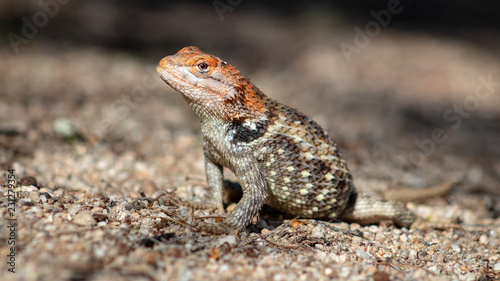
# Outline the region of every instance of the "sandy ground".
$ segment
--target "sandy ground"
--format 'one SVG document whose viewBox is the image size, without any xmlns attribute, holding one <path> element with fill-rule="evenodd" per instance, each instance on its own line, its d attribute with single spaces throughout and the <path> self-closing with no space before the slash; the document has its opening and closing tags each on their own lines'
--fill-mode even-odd
<svg viewBox="0 0 500 281">
<path fill-rule="evenodd" d="M 294 16 L 272 14 L 256 9 L 236 8 L 221 21 L 213 7 L 180 5 L 152 7 L 138 11 L 91 2 L 66 4 L 28 43 L 19 45 L 17 54 L 4 35 L 0 55 L 0 167 L 3 173 L 0 201 L 0 280 L 429 280 L 500 280 L 500 62 L 494 39 L 473 40 L 418 31 L 383 28 L 365 43 L 356 45 L 356 26 L 364 29 L 367 22 L 350 23 L 344 16 L 314 8 Z M 195 217 L 211 215 L 206 211 L 194 211 L 178 205 L 179 200 L 201 202 L 210 198 L 204 176 L 199 120 L 180 96 L 160 80 L 153 70 L 160 58 L 188 45 L 195 45 L 222 58 L 239 68 L 266 94 L 309 115 L 319 122 L 340 146 L 360 190 L 380 192 L 402 185 L 417 188 L 452 180 L 461 182 L 446 195 L 423 202 L 409 202 L 408 207 L 427 220 L 457 223 L 461 228 L 438 230 L 398 229 L 389 222 L 371 226 L 291 218 L 271 211 L 261 215 L 241 236 L 211 236 L 194 232 L 189 226 Z M 39 8 L 35 1 L 25 13 L 30 18 Z M 349 57 L 341 49 L 346 43 L 356 48 Z M 498 33 L 477 33 L 479 38 L 498 38 Z M 11 256 L 15 255 L 15 273 L 9 273 Z M 13 3 L 0 16 L 19 8 Z M 16 202 L 9 201 L 9 192 L 16 192 Z M 9 176 L 16 178 L 16 186 L 9 186 Z M 13 31 L 21 34 L 22 25 Z"/>
</svg>

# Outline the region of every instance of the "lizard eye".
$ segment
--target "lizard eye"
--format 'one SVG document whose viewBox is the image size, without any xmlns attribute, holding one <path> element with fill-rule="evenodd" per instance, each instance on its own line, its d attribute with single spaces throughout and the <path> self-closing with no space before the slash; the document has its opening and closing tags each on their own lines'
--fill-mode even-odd
<svg viewBox="0 0 500 281">
<path fill-rule="evenodd" d="M 202 72 L 206 72 L 208 68 L 208 64 L 205 62 L 200 62 L 197 66 L 200 71 Z"/>
</svg>

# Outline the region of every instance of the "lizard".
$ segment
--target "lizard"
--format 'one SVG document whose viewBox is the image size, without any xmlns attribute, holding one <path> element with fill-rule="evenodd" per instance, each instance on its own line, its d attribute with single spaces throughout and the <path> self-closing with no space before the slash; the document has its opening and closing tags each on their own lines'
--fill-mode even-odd
<svg viewBox="0 0 500 281">
<path fill-rule="evenodd" d="M 356 191 L 350 171 L 336 144 L 322 127 L 309 117 L 295 109 L 282 104 L 268 97 L 236 68 L 218 57 L 203 52 L 198 47 L 190 46 L 183 48 L 174 55 L 167 56 L 160 60 L 157 71 L 163 81 L 181 94 L 200 119 L 203 139 L 204 164 L 207 183 L 213 198 L 210 204 L 220 213 L 225 214 L 222 199 L 223 167 L 229 168 L 239 180 L 243 191 L 243 196 L 234 209 L 219 223 L 199 222 L 197 230 L 215 234 L 236 234 L 249 225 L 265 203 L 279 211 L 299 217 L 316 219 L 337 220 L 370 224 L 391 219 L 397 227 L 410 227 L 417 217 L 403 202 L 391 201 Z"/>
</svg>

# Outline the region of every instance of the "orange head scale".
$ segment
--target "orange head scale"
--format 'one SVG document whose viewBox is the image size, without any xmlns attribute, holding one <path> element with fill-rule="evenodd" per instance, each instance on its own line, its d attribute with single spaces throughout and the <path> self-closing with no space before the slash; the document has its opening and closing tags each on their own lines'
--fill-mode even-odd
<svg viewBox="0 0 500 281">
<path fill-rule="evenodd" d="M 262 99 L 263 95 L 255 86 L 234 67 L 217 57 L 203 52 L 198 47 L 190 46 L 182 49 L 175 54 L 163 58 L 159 63 L 157 71 L 163 80 L 169 85 L 177 91 L 181 93 L 198 115 L 203 118 L 206 114 L 215 115 L 220 118 L 231 120 L 257 117 L 261 113 L 265 111 L 264 103 Z"/>
</svg>

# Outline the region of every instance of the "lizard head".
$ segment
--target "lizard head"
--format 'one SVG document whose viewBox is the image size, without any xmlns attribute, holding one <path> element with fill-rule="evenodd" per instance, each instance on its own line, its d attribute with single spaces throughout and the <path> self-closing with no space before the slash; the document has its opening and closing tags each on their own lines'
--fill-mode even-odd
<svg viewBox="0 0 500 281">
<path fill-rule="evenodd" d="M 203 52 L 197 47 L 191 46 L 182 49 L 173 55 L 164 57 L 159 63 L 157 71 L 161 78 L 174 89 L 181 93 L 198 115 L 215 114 L 220 117 L 231 120 L 256 117 L 265 110 L 262 99 L 263 94 L 246 78 L 234 67 L 217 57 Z"/>
</svg>

